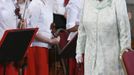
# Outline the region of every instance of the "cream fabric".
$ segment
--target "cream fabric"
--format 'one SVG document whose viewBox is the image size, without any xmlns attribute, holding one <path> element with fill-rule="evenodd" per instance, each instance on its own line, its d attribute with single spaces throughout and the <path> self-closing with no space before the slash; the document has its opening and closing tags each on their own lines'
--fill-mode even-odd
<svg viewBox="0 0 134 75">
<path fill-rule="evenodd" d="M 131 48 L 131 39 L 130 30 L 130 26 L 129 22 L 126 8 L 126 4 L 125 0 L 110 0 L 112 1 L 111 4 L 106 2 L 107 6 L 103 7 L 103 5 L 98 7 L 102 7 L 101 9 L 97 9 L 99 8 L 95 6 L 96 4 L 95 0 L 85 0 L 84 3 L 84 7 L 82 16 L 78 32 L 78 37 L 76 50 L 76 54 L 79 55 L 83 53 L 85 54 L 84 59 L 85 74 L 83 75 L 124 75 L 122 68 L 120 64 L 119 57 L 119 53 L 125 48 Z M 106 0 L 102 0 L 104 1 Z"/>
</svg>

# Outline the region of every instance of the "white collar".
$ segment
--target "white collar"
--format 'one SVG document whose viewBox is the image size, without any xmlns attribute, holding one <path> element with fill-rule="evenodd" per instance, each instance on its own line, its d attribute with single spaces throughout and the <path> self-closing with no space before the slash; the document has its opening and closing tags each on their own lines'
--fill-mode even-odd
<svg viewBox="0 0 134 75">
<path fill-rule="evenodd" d="M 101 1 L 96 0 L 92 0 L 93 4 L 96 9 L 100 10 L 108 6 L 111 6 L 112 2 L 112 0 L 104 0 L 100 2 Z"/>
</svg>

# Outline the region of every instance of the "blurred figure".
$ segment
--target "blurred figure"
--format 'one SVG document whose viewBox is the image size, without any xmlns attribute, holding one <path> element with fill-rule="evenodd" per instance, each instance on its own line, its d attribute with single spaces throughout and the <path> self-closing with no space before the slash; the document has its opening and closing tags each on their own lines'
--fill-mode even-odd
<svg viewBox="0 0 134 75">
<path fill-rule="evenodd" d="M 5 31 L 11 29 L 16 29 L 18 25 L 19 22 L 17 16 L 16 17 L 14 10 L 15 12 L 16 6 L 15 4 L 18 2 L 15 0 L 1 0 L 0 3 L 0 41 Z M 16 66 L 13 66 L 13 62 L 9 63 L 6 63 L 6 75 L 17 75 L 18 74 L 18 70 L 14 67 Z M 3 70 L 3 65 L 0 65 L 0 75 L 1 75 L 5 74 L 3 72 L 4 68 Z"/>
<path fill-rule="evenodd" d="M 132 18 L 132 11 L 129 10 L 128 13 L 128 17 L 130 21 Z"/>
<path fill-rule="evenodd" d="M 132 9 L 131 10 L 128 6 L 128 15 L 131 27 L 131 33 L 132 45 L 133 50 L 134 48 L 134 21 Z"/>
<path fill-rule="evenodd" d="M 66 24 L 66 28 L 69 32 L 68 42 L 69 40 L 70 42 L 73 38 L 73 37 L 77 36 L 77 31 L 79 24 L 80 17 L 82 5 L 82 1 L 80 0 L 70 0 L 67 6 L 66 7 L 66 17 L 67 23 Z M 78 69 L 77 64 L 75 58 L 76 57 L 71 57 L 73 58 L 69 58 L 69 75 L 77 75 L 77 67 Z"/>
<path fill-rule="evenodd" d="M 35 27 L 39 28 L 39 29 L 36 35 L 35 39 L 32 43 L 32 47 L 29 49 L 28 56 L 28 75 L 49 75 L 49 70 L 48 53 L 48 49 L 50 48 L 50 44 L 57 44 L 59 41 L 59 37 L 57 38 L 52 38 L 52 36 L 50 26 L 53 21 L 53 0 L 33 0 L 30 4 L 28 9 L 29 13 L 29 20 L 28 27 L 33 28 L 37 28 Z"/>
</svg>

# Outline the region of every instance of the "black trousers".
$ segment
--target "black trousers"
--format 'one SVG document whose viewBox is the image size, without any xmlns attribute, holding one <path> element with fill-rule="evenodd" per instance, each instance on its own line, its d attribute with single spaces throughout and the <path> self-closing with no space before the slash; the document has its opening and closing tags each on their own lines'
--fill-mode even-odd
<svg viewBox="0 0 134 75">
<path fill-rule="evenodd" d="M 56 25 L 56 29 L 57 29 L 61 28 L 66 29 L 66 19 L 63 15 L 55 14 L 54 15 L 54 22 Z"/>
</svg>

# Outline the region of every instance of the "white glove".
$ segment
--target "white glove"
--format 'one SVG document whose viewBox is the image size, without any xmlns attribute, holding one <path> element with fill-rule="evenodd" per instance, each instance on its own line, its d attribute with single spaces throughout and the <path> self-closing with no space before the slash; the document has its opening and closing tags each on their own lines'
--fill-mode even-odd
<svg viewBox="0 0 134 75">
<path fill-rule="evenodd" d="M 82 63 L 83 61 L 83 59 L 82 54 L 76 54 L 76 58 L 75 56 L 76 60 L 77 63 Z"/>
</svg>

